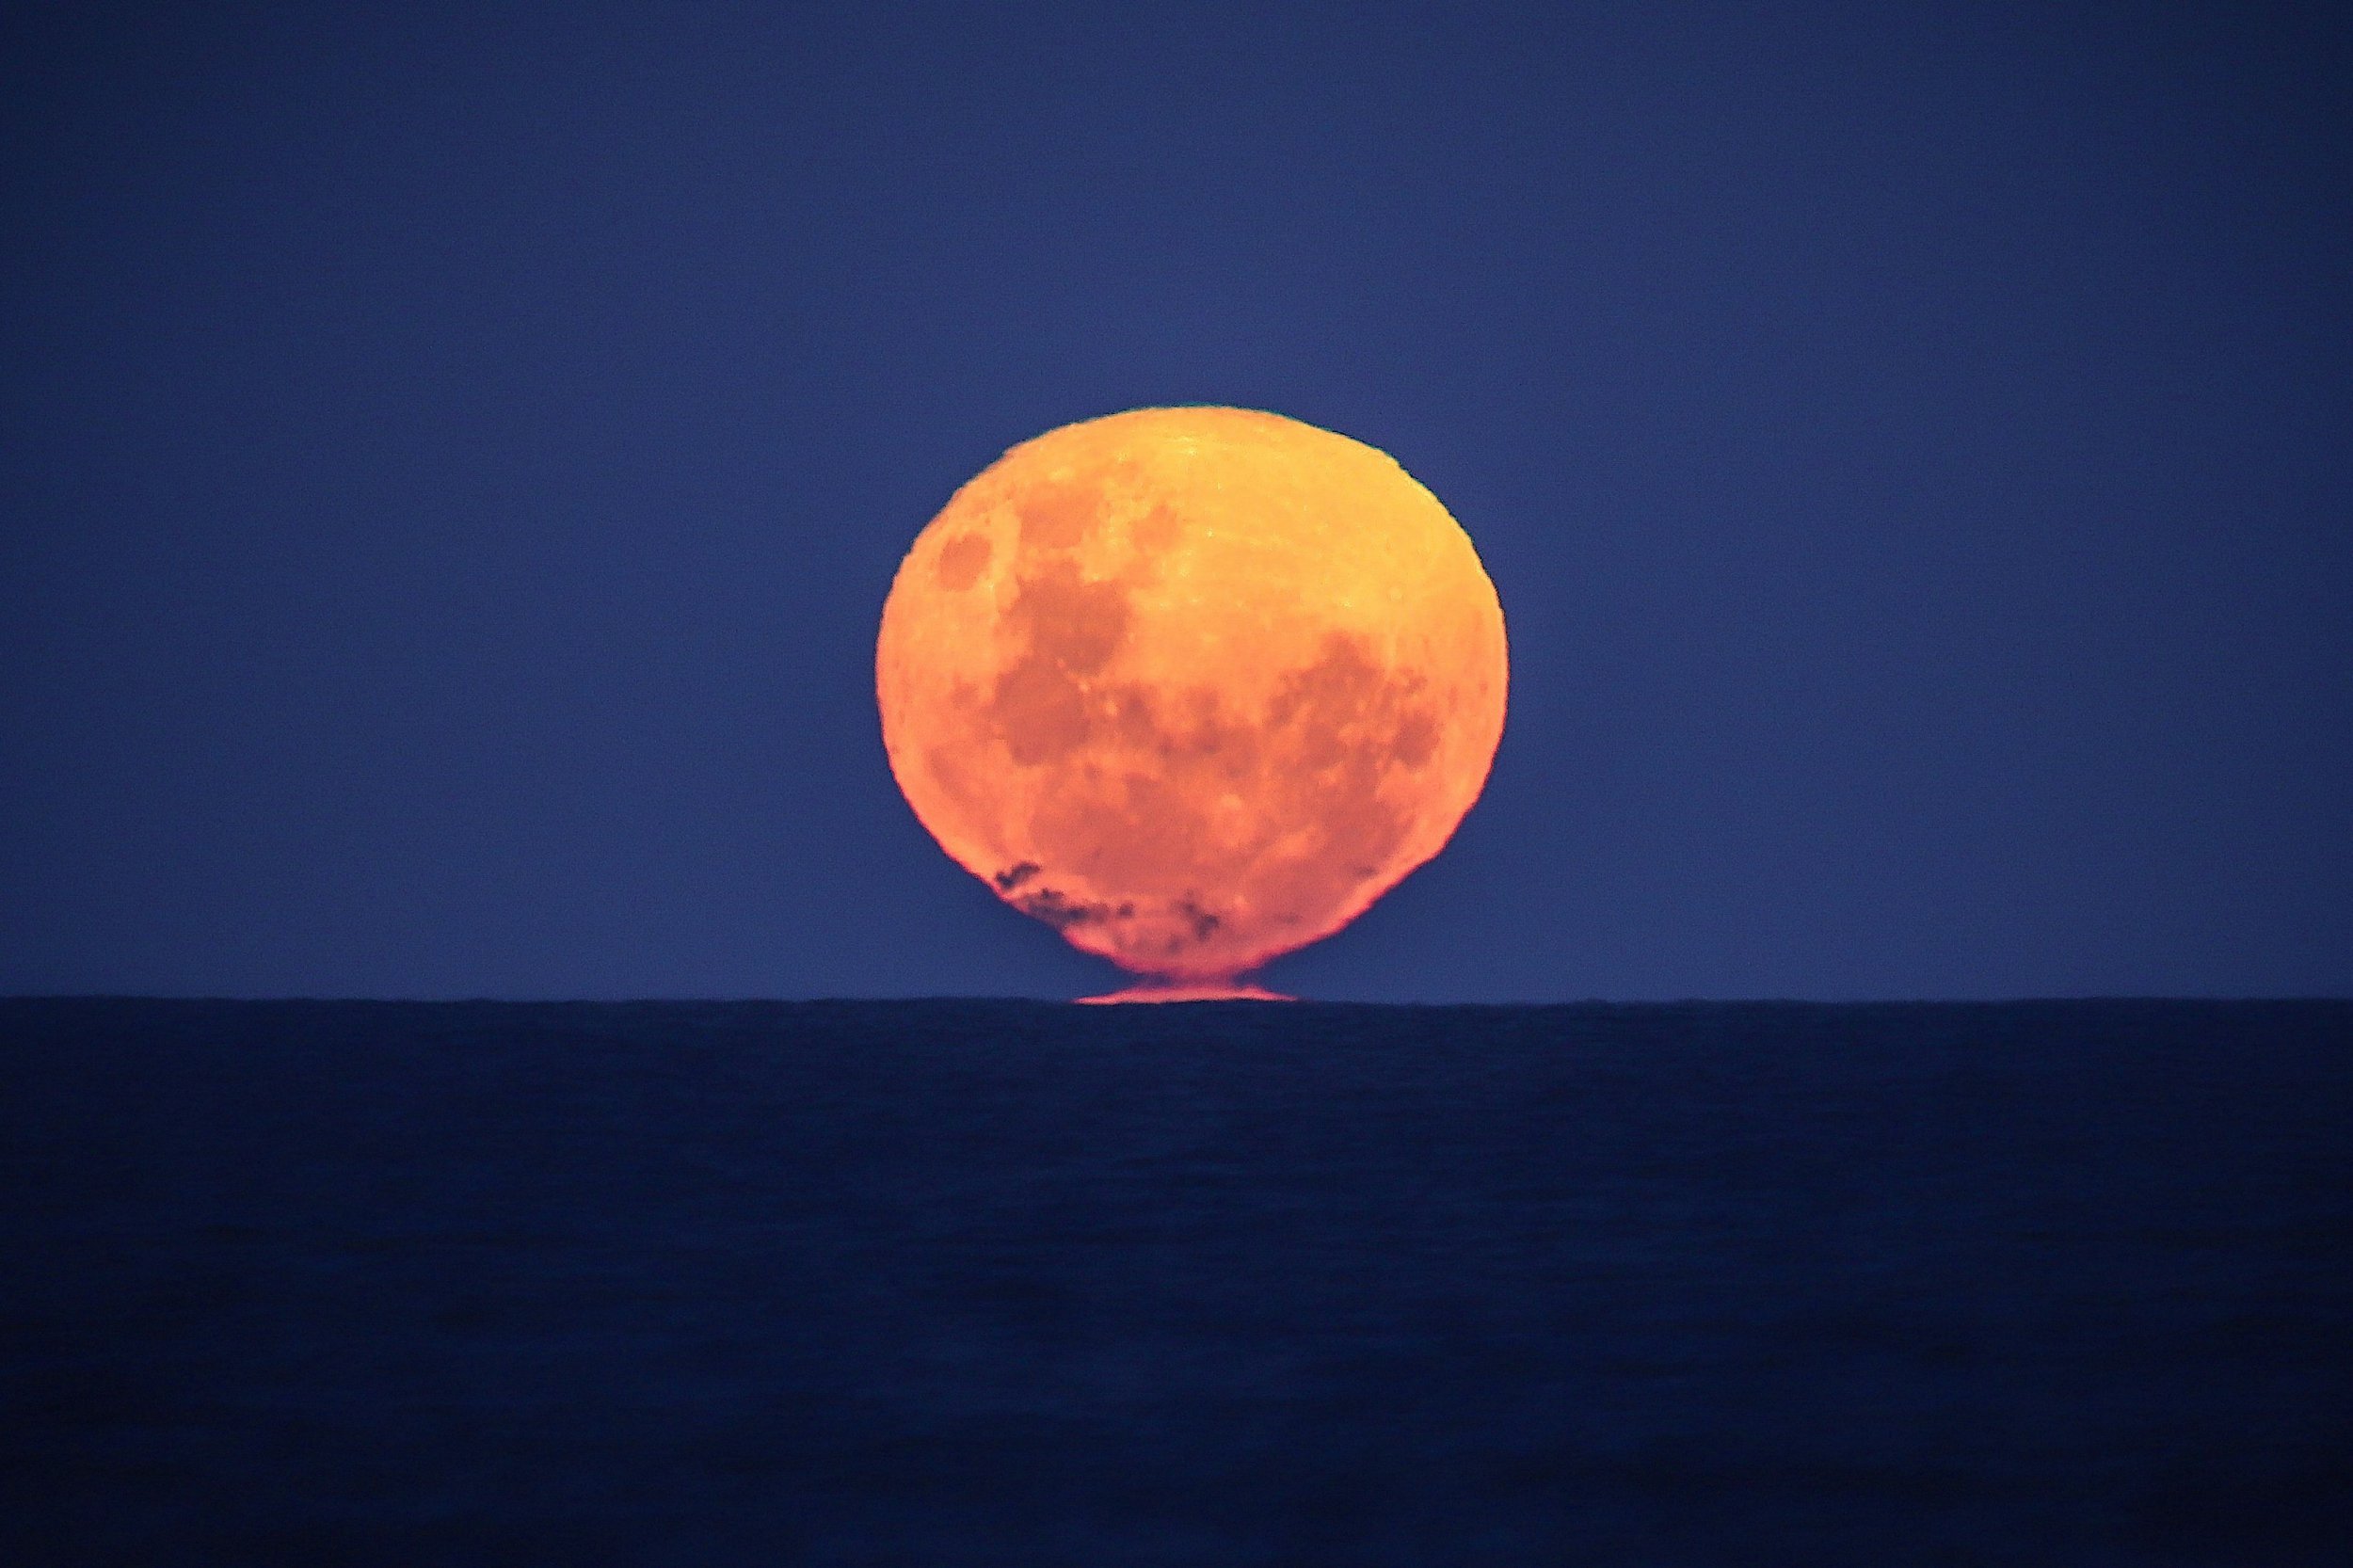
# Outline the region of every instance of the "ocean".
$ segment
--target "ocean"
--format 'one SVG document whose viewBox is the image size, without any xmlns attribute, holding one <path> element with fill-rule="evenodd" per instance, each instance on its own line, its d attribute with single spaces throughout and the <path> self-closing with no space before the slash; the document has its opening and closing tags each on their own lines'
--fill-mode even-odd
<svg viewBox="0 0 2353 1568">
<path fill-rule="evenodd" d="M 1232 1003 L 1099 1009 L 1028 1001 L 567 1004 L 0 1000 L 0 1564 L 45 1565 L 1127 1564 L 2343 1565 L 2353 1546 L 2353 1002 L 1399 1006 Z"/>
</svg>

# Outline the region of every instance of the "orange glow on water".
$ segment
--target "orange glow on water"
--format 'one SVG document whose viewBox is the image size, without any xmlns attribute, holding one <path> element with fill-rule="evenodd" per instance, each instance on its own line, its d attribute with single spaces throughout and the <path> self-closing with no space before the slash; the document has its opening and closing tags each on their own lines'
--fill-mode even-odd
<svg viewBox="0 0 2353 1568">
<path fill-rule="evenodd" d="M 1483 786 L 1504 721 L 1508 661 L 1499 602 L 1467 537 L 1434 497 L 1375 448 L 1280 416 L 1228 408 L 1146 408 L 1060 428 L 1017 447 L 958 491 L 906 554 L 886 605 L 877 650 L 877 688 L 889 766 L 918 816 L 952 856 L 1015 905 L 1131 972 L 1218 991 L 1270 959 L 1337 931 L 1443 846 Z"/>
<path fill-rule="evenodd" d="M 1081 1003 L 1093 1005 L 1109 1004 L 1244 1000 L 1281 1002 L 1297 999 L 1253 985 L 1213 982 L 1193 983 L 1175 981 L 1156 982 L 1123 988 L 1114 992 L 1078 999 Z"/>
</svg>

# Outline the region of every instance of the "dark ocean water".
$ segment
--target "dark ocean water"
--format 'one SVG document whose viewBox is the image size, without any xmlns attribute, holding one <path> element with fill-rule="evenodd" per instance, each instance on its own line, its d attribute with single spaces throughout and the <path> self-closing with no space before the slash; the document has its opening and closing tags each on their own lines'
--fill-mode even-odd
<svg viewBox="0 0 2353 1568">
<path fill-rule="evenodd" d="M 1097 1010 L 1016 1002 L 553 1005 L 0 1000 L 0 1564 L 2332 1564 L 2353 1558 L 2353 1003 L 1407 1008 L 1245 1004 Z"/>
</svg>

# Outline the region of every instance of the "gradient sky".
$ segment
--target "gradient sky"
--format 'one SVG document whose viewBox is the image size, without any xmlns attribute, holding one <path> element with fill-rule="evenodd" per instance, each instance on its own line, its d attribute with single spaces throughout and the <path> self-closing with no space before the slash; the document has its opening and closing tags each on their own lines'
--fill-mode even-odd
<svg viewBox="0 0 2353 1568">
<path fill-rule="evenodd" d="M 2353 37 L 2328 6 L 879 6 L 469 4 L 116 6 L 11 5 L 0 74 L 0 991 L 421 996 L 1077 994 L 1115 979 L 951 865 L 911 817 L 886 770 L 872 697 L 872 639 L 898 557 L 952 490 L 1010 445 L 1059 424 L 1140 405 L 1210 401 L 1275 409 L 1384 447 L 1450 504 L 1497 583 L 1513 643 L 1513 712 L 1489 790 L 1448 851 L 1348 932 L 1272 969 L 1270 984 L 1323 998 L 1478 1000 L 2353 993 Z"/>
</svg>

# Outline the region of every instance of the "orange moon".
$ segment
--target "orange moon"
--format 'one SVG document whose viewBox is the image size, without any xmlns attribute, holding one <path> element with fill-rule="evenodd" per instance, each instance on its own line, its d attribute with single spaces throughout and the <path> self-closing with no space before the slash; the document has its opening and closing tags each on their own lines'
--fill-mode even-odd
<svg viewBox="0 0 2353 1568">
<path fill-rule="evenodd" d="M 1380 450 L 1279 415 L 1221 407 L 1136 409 L 1062 427 L 1017 446 L 958 490 L 906 553 L 885 605 L 875 661 L 883 735 L 892 773 L 918 817 L 953 859 L 1078 947 L 1165 985 L 1214 992 L 1273 958 L 1337 931 L 1443 847 L 1483 787 L 1505 721 L 1508 659 L 1499 600 L 1467 536 L 1440 502 Z"/>
</svg>

